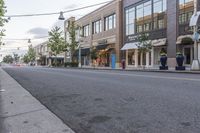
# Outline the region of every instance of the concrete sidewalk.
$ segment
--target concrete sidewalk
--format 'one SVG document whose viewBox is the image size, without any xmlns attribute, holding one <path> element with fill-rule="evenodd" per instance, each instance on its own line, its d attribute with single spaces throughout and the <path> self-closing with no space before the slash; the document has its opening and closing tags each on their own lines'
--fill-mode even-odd
<svg viewBox="0 0 200 133">
<path fill-rule="evenodd" d="M 3 92 L 0 91 L 0 133 L 75 133 L 67 126 L 56 116 L 51 112 L 37 100 L 27 91 L 22 87 L 12 78 L 4 71 L 0 68 L 0 90 L 6 90 Z"/>
</svg>

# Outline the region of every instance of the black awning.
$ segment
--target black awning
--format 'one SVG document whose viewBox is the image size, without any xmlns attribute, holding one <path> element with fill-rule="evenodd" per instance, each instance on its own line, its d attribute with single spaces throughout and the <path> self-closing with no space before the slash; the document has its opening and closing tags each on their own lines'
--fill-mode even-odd
<svg viewBox="0 0 200 133">
<path fill-rule="evenodd" d="M 89 55 L 90 52 L 90 48 L 83 48 L 85 49 L 81 49 L 81 56 L 84 56 Z M 79 49 L 78 49 L 74 52 L 74 56 L 78 56 L 79 54 Z"/>
<path fill-rule="evenodd" d="M 103 44 L 105 45 L 100 45 L 96 46 L 96 50 L 102 50 L 107 48 L 108 44 Z"/>
</svg>

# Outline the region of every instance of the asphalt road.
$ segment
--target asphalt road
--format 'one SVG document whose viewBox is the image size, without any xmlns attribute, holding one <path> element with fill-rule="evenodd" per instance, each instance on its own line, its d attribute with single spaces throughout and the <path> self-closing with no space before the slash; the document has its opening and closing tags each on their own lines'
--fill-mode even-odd
<svg viewBox="0 0 200 133">
<path fill-rule="evenodd" d="M 145 72 L 132 72 L 108 71 L 83 70 L 61 69 L 48 68 L 6 67 L 4 69 L 35 97 L 39 100 L 66 123 L 70 127 L 77 133 L 200 133 L 200 75 L 190 74 L 159 73 Z"/>
</svg>

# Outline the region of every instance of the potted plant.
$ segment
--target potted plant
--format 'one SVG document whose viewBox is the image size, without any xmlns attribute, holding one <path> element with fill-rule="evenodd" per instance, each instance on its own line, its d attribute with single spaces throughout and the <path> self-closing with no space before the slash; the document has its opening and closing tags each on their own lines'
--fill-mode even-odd
<svg viewBox="0 0 200 133">
<path fill-rule="evenodd" d="M 179 66 L 176 66 L 176 70 L 185 70 L 185 66 L 183 66 L 184 58 L 183 54 L 181 52 L 177 52 L 176 54 L 176 58 L 177 64 Z"/>
<path fill-rule="evenodd" d="M 164 52 L 160 54 L 161 58 L 160 56 L 160 61 L 162 66 L 165 67 L 167 63 L 167 57 L 166 52 L 165 54 Z"/>
<path fill-rule="evenodd" d="M 176 55 L 176 59 L 178 67 L 179 66 L 183 66 L 184 57 L 182 53 L 181 52 L 177 52 Z"/>
</svg>

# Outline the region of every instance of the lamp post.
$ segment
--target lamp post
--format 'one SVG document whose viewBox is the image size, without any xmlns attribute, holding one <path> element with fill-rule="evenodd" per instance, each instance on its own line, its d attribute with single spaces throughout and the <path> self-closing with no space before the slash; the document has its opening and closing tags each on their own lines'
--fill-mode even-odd
<svg viewBox="0 0 200 133">
<path fill-rule="evenodd" d="M 81 44 L 78 45 L 79 51 L 79 65 L 77 65 L 81 68 L 82 67 L 81 60 Z"/>
<path fill-rule="evenodd" d="M 64 15 L 64 14 L 61 10 L 60 15 L 58 19 L 61 20 L 65 20 Z"/>
<path fill-rule="evenodd" d="M 198 43 L 196 37 L 194 40 L 194 58 L 192 63 L 191 70 L 195 71 L 200 70 L 200 67 L 198 57 Z M 194 0 L 194 16 L 195 16 L 199 15 L 197 13 L 197 0 Z M 193 27 L 194 36 L 197 32 L 198 30 L 197 22 Z"/>
</svg>

